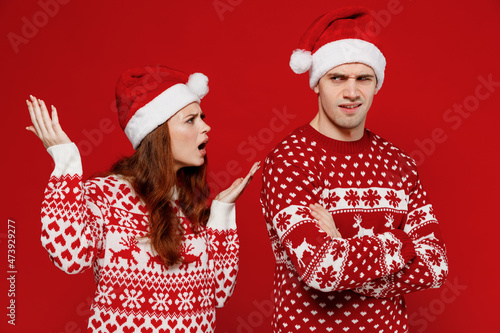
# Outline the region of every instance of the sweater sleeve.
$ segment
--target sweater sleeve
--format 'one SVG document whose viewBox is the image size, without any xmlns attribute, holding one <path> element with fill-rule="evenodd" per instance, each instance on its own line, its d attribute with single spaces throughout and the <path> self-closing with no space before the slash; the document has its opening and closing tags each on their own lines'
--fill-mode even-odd
<svg viewBox="0 0 500 333">
<path fill-rule="evenodd" d="M 406 220 L 400 228 L 409 235 L 415 245 L 416 256 L 411 260 L 400 270 L 379 279 L 373 280 L 354 290 L 362 295 L 380 298 L 392 297 L 429 288 L 438 288 L 444 283 L 448 273 L 448 263 L 446 251 L 438 223 L 432 205 L 428 203 L 426 193 L 423 189 L 413 161 L 407 163 L 411 169 L 409 173 L 411 188 L 408 200 L 409 211 Z"/>
<path fill-rule="evenodd" d="M 402 269 L 408 261 L 415 256 L 413 243 L 406 233 L 400 229 L 376 235 L 343 239 L 339 238 L 332 239 L 319 227 L 315 219 L 310 215 L 309 204 L 318 202 L 322 203 L 320 196 L 321 188 L 320 176 L 316 170 L 306 162 L 293 164 L 269 157 L 266 161 L 263 172 L 263 185 L 261 200 L 265 217 L 271 234 L 276 235 L 287 256 L 302 279 L 308 286 L 325 292 L 337 290 L 352 289 L 372 280 L 394 273 Z"/>
<path fill-rule="evenodd" d="M 74 143 L 49 146 L 48 151 L 55 163 L 55 167 L 51 175 L 44 194 L 41 212 L 42 229 L 41 234 L 41 243 L 48 253 L 50 258 L 57 267 L 69 274 L 75 274 L 83 271 L 91 266 L 99 251 L 102 246 L 102 240 L 104 197 L 98 186 L 90 182 L 83 184 L 82 179 L 82 170 L 81 161 L 78 149 Z"/>
<path fill-rule="evenodd" d="M 210 215 L 207 225 L 208 247 L 210 266 L 213 267 L 215 275 L 215 293 L 216 307 L 223 307 L 233 292 L 239 267 L 239 239 L 237 233 L 235 217 L 235 204 L 225 203 L 215 200 L 212 203 Z"/>
</svg>

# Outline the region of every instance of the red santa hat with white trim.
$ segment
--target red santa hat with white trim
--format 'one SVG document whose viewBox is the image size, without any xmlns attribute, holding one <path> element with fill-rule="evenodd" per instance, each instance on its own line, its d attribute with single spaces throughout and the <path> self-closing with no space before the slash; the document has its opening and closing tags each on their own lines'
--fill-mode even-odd
<svg viewBox="0 0 500 333">
<path fill-rule="evenodd" d="M 157 65 L 129 69 L 122 74 L 117 83 L 115 92 L 119 121 L 122 128 L 135 149 L 139 146 L 143 139 L 150 133 L 187 105 L 194 102 L 200 103 L 201 99 L 208 93 L 208 78 L 199 72 L 189 75 L 181 71 L 164 66 Z"/>
<path fill-rule="evenodd" d="M 348 63 L 362 63 L 368 65 L 374 70 L 377 80 L 377 88 L 380 89 L 383 84 L 386 61 L 384 56 L 377 46 L 376 36 L 372 31 L 374 24 L 373 17 L 365 7 L 347 7 L 338 9 L 321 16 L 315 20 L 300 39 L 299 46 L 293 53 L 290 60 L 290 66 L 295 73 L 300 74 L 309 71 L 309 84 L 312 90 L 317 85 L 321 77 L 334 67 Z"/>
</svg>

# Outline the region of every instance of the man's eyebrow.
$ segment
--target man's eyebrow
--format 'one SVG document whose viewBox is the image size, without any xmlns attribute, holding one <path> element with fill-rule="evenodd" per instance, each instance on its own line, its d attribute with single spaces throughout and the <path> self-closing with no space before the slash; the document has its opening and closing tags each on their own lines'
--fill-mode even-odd
<svg viewBox="0 0 500 333">
<path fill-rule="evenodd" d="M 340 73 L 329 73 L 328 76 L 333 77 L 339 77 L 344 78 L 349 77 L 349 75 Z M 368 74 L 369 73 L 365 74 L 361 74 L 354 76 L 357 78 L 372 78 L 376 77 L 372 74 Z"/>
<path fill-rule="evenodd" d="M 372 78 L 376 76 L 372 74 L 371 74 L 361 74 L 356 77 L 358 78 Z"/>
<path fill-rule="evenodd" d="M 328 75 L 332 77 L 347 77 L 347 75 L 346 74 L 338 73 L 334 72 L 336 73 L 329 73 Z"/>
</svg>

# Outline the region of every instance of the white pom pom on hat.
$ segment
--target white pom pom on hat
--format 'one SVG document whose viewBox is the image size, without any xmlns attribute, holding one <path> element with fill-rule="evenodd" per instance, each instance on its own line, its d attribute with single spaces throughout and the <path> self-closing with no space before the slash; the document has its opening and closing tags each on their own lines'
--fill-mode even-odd
<svg viewBox="0 0 500 333">
<path fill-rule="evenodd" d="M 208 79 L 203 73 L 195 73 L 189 76 L 184 72 L 160 65 L 131 68 L 122 74 L 116 85 L 116 98 L 119 121 L 122 128 L 135 149 L 137 148 L 145 137 L 187 105 L 194 102 L 200 103 L 201 99 L 208 93 Z"/>
<path fill-rule="evenodd" d="M 202 98 L 207 94 L 209 90 L 208 85 L 208 77 L 201 73 L 194 73 L 189 76 L 188 82 L 186 84 L 191 90 L 194 93 L 201 99 Z"/>
<path fill-rule="evenodd" d="M 303 50 L 299 49 L 297 49 L 293 51 L 293 52 L 290 59 L 290 66 L 293 71 L 297 74 L 301 74 L 307 72 L 311 67 L 313 59 L 310 51 Z"/>
<path fill-rule="evenodd" d="M 370 12 L 364 7 L 357 6 L 337 9 L 321 16 L 312 23 L 300 39 L 298 48 L 294 50 L 290 59 L 290 67 L 295 73 L 300 74 L 309 71 L 309 84 L 312 90 L 317 85 L 321 77 L 334 67 L 348 63 L 362 63 L 371 67 L 374 71 L 377 78 L 377 88 L 380 89 L 383 83 L 386 61 L 384 56 L 377 46 L 378 42 L 375 35 L 369 28 L 373 25 L 374 19 Z"/>
</svg>

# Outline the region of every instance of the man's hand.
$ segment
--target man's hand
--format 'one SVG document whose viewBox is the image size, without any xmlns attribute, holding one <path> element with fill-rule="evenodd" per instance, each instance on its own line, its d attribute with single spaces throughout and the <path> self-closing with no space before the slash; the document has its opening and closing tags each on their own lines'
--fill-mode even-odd
<svg viewBox="0 0 500 333">
<path fill-rule="evenodd" d="M 311 211 L 312 216 L 317 219 L 322 230 L 326 232 L 330 237 L 335 238 L 342 238 L 340 233 L 336 226 L 332 216 L 324 207 L 317 203 L 315 204 L 310 204 L 309 207 Z"/>
</svg>

